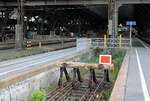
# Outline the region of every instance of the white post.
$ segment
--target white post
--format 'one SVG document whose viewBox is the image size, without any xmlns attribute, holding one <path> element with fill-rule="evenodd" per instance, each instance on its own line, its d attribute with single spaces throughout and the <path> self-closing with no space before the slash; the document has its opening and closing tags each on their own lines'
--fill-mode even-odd
<svg viewBox="0 0 150 101">
<path fill-rule="evenodd" d="M 64 48 L 64 34 L 61 30 L 62 36 L 62 48 Z"/>
<path fill-rule="evenodd" d="M 130 25 L 130 45 L 132 48 L 132 25 Z"/>
</svg>

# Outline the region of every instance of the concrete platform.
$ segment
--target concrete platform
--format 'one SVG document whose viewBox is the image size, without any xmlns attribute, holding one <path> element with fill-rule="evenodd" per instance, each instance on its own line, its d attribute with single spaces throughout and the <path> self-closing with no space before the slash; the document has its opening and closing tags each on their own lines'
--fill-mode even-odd
<svg viewBox="0 0 150 101">
<path fill-rule="evenodd" d="M 127 51 L 126 55 L 123 62 L 120 70 L 118 76 L 114 87 L 110 98 L 109 101 L 124 101 L 125 90 L 127 77 L 128 65 L 126 64 L 129 64 L 129 57 L 130 51 Z"/>
<path fill-rule="evenodd" d="M 33 56 L 26 57 L 12 60 L 1 62 L 0 63 L 0 88 L 4 88 L 8 86 L 24 80 L 31 77 L 46 71 L 53 68 L 57 67 L 57 62 L 60 61 L 69 60 L 74 57 L 79 56 L 85 52 L 87 51 L 81 52 L 76 50 L 76 47 L 75 47 L 73 48 L 72 48 L 61 50 L 56 51 L 42 54 Z"/>
<path fill-rule="evenodd" d="M 150 50 L 149 45 L 148 45 L 140 40 L 138 39 L 134 39 L 133 44 L 133 48 L 131 48 L 129 60 L 129 63 L 126 64 L 126 68 L 122 68 L 120 71 L 120 73 L 115 85 L 113 92 L 111 96 L 110 101 L 150 101 L 150 96 L 149 98 L 150 92 L 149 93 L 150 87 L 150 67 L 149 69 L 150 63 Z"/>
<path fill-rule="evenodd" d="M 62 47 L 62 44 L 59 44 L 55 45 L 57 44 L 42 46 L 41 48 L 37 47 L 33 47 L 24 49 L 25 50 L 15 49 L 1 50 L 0 51 L 0 61 L 11 59 L 22 57 L 27 56 L 38 54 L 48 52 L 52 52 L 53 51 L 62 49 L 67 48 L 75 47 L 76 45 L 76 43 L 74 42 L 71 42 L 63 44 L 64 47 Z"/>
</svg>

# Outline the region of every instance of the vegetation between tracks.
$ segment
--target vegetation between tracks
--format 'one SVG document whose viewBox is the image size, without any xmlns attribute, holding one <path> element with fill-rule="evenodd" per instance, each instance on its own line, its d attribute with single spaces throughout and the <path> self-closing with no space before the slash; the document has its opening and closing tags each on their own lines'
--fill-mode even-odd
<svg viewBox="0 0 150 101">
<path fill-rule="evenodd" d="M 45 101 L 46 99 L 46 93 L 43 89 L 42 91 L 35 91 L 33 92 L 31 97 L 30 100 L 31 101 Z"/>
</svg>

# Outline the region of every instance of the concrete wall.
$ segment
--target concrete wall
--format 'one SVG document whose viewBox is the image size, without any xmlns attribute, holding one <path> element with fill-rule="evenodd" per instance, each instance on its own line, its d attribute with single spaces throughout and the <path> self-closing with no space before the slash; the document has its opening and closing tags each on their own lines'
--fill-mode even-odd
<svg viewBox="0 0 150 101">
<path fill-rule="evenodd" d="M 13 85 L 6 87 L 8 88 L 0 89 L 0 101 L 28 101 L 29 98 L 34 90 L 48 89 L 49 86 L 54 82 L 58 82 L 59 77 L 60 73 L 59 68 L 55 68 L 57 69 L 52 69 L 46 72 L 41 73 L 31 78 L 25 80 L 21 82 L 19 82 Z M 70 71 L 69 69 L 68 71 Z"/>
</svg>

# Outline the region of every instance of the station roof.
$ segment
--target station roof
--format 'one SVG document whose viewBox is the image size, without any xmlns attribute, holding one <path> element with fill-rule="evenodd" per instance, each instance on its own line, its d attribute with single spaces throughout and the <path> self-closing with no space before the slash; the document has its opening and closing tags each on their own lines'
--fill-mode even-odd
<svg viewBox="0 0 150 101">
<path fill-rule="evenodd" d="M 34 6 L 38 5 L 36 6 L 44 5 L 46 3 L 48 5 L 73 5 L 86 4 L 90 4 L 88 5 L 94 4 L 92 5 L 97 4 L 108 4 L 108 0 L 23 0 L 25 1 L 25 5 L 30 6 Z M 118 3 L 123 4 L 150 4 L 150 0 L 117 0 Z M 2 3 L 0 6 L 4 5 L 5 3 L 5 6 L 12 5 L 17 5 L 15 4 L 10 4 L 13 2 L 17 2 L 17 0 L 0 0 L 0 3 Z M 3 3 L 4 1 L 4 4 Z"/>
</svg>

